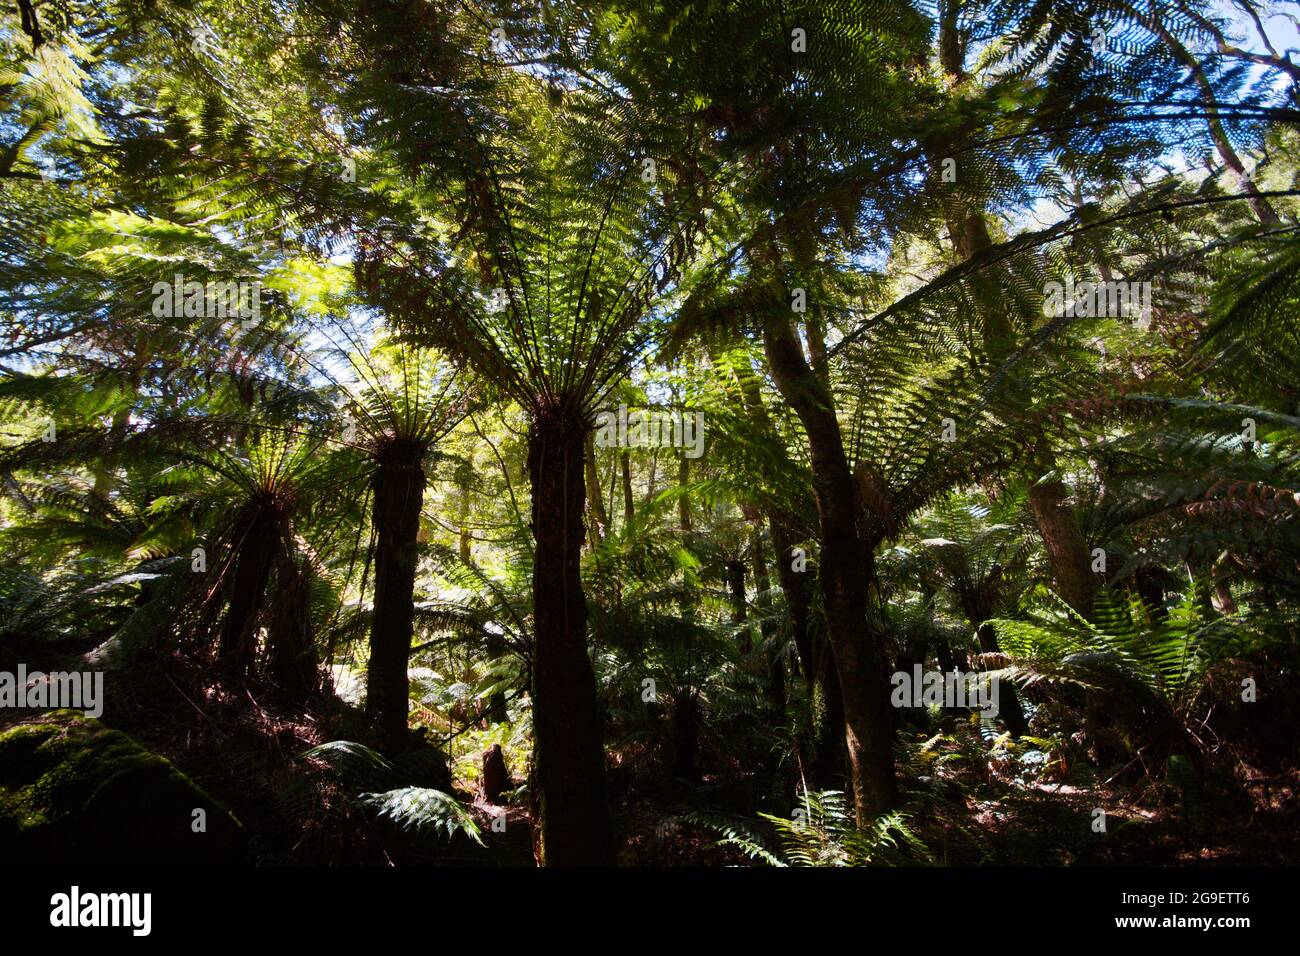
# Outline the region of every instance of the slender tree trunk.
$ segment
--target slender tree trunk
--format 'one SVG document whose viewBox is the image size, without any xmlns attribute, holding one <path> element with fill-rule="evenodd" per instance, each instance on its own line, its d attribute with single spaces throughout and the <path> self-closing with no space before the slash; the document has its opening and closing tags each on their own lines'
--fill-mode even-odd
<svg viewBox="0 0 1300 956">
<path fill-rule="evenodd" d="M 806 758 L 805 770 L 813 786 L 823 790 L 842 787 L 848 765 L 845 743 L 843 708 L 833 658 L 824 640 L 814 639 L 810 626 L 811 584 L 804 555 L 798 563 L 803 570 L 796 569 L 794 544 L 797 539 L 788 517 L 772 508 L 767 515 L 778 575 L 790 617 L 791 635 L 798 657 L 798 665 L 811 701 L 811 726 L 800 734 L 799 752 Z M 736 393 L 757 429 L 764 434 L 774 434 L 757 375 L 733 373 Z M 822 326 L 814 321 L 808 329 L 813 371 L 825 385 L 829 380 Z M 778 659 L 770 670 L 770 699 L 777 720 L 784 713 L 785 673 L 783 664 Z M 761 534 L 755 533 L 756 575 L 759 562 L 766 566 L 761 555 Z M 715 367 L 725 364 L 718 351 L 710 352 Z M 768 586 L 759 581 L 760 591 Z"/>
<path fill-rule="evenodd" d="M 469 515 L 470 505 L 468 492 L 464 492 L 461 499 L 460 524 L 458 538 L 458 556 L 462 562 L 468 564 L 472 559 L 472 541 L 469 524 Z"/>
<path fill-rule="evenodd" d="M 692 782 L 698 782 L 699 774 L 697 765 L 699 716 L 696 693 L 690 687 L 676 688 L 672 697 L 671 730 L 673 745 L 673 776 Z"/>
<path fill-rule="evenodd" d="M 532 524 L 536 542 L 533 578 L 535 644 L 533 674 L 535 761 L 542 820 L 542 853 L 544 865 L 610 865 L 615 861 L 612 825 L 606 794 L 604 759 L 595 680 L 586 643 L 587 608 L 579 572 L 585 496 L 584 468 L 586 425 L 576 417 L 545 409 L 535 413 L 529 437 Z"/>
<path fill-rule="evenodd" d="M 857 822 L 863 827 L 896 804 L 897 790 L 892 757 L 892 719 L 888 705 L 889 687 L 882 647 L 883 637 L 869 620 L 863 547 L 858 535 L 855 488 L 828 387 L 807 364 L 788 321 L 773 315 L 764 324 L 764 344 L 773 377 L 783 396 L 799 416 L 808 437 L 814 490 L 821 531 L 820 575 L 829 639 L 840 686 Z"/>
<path fill-rule="evenodd" d="M 658 448 L 652 449 L 645 502 L 647 505 L 654 500 L 656 487 Z"/>
<path fill-rule="evenodd" d="M 1030 490 L 1030 502 L 1059 589 L 1067 602 L 1085 615 L 1090 614 L 1097 583 L 1090 569 L 1090 559 L 1085 540 L 1067 500 L 1068 492 L 1061 480 L 1035 483 Z M 972 278 L 972 289 L 984 306 L 982 345 L 986 358 L 995 363 L 1003 362 L 1016 348 L 1016 332 L 1002 301 L 995 274 L 990 270 L 983 270 Z M 964 262 L 978 255 L 993 244 L 981 210 L 969 210 L 965 214 L 949 216 L 948 226 L 957 262 Z M 959 73 L 965 49 L 955 36 L 957 3 L 949 3 L 944 14 L 952 20 L 941 24 L 940 39 L 941 53 L 948 58 L 947 70 Z M 1039 464 L 1038 475 L 1048 474 L 1056 467 L 1049 449 Z M 942 151 L 943 145 L 934 145 L 935 151 Z"/>
<path fill-rule="evenodd" d="M 769 619 L 770 589 L 769 569 L 763 545 L 761 522 L 755 513 L 751 526 L 751 549 L 756 591 L 756 602 L 761 616 L 760 635 L 765 648 L 764 653 L 767 666 L 767 696 L 770 709 L 774 720 L 780 720 L 785 712 L 786 693 L 785 684 L 785 663 L 777 649 L 769 647 L 775 628 Z"/>
<path fill-rule="evenodd" d="M 783 517 L 772 515 L 769 520 L 774 546 L 779 556 L 777 565 L 778 575 L 790 611 L 792 637 L 799 659 L 799 668 L 812 703 L 811 724 L 803 751 L 807 759 L 807 771 L 813 785 L 820 790 L 842 787 L 848 765 L 844 728 L 845 722 L 838 675 L 832 655 L 825 639 L 814 637 L 811 626 L 811 581 L 809 572 L 795 570 L 793 552 L 794 535 Z"/>
<path fill-rule="evenodd" d="M 635 510 L 630 460 L 630 453 L 624 448 L 619 457 L 621 472 L 621 479 L 624 504 L 624 524 L 625 528 L 633 524 L 635 514 Z"/>
<path fill-rule="evenodd" d="M 731 619 L 733 624 L 743 623 L 747 617 L 747 610 L 744 563 L 737 559 L 728 559 L 725 564 L 725 570 L 729 600 L 732 608 Z M 746 631 L 741 635 L 740 646 L 742 654 L 748 655 L 752 650 L 752 636 Z"/>
<path fill-rule="evenodd" d="M 1212 604 L 1218 612 L 1225 615 L 1237 614 L 1238 607 L 1232 595 L 1230 587 L 1227 581 L 1223 579 L 1216 579 L 1215 584 L 1215 592 Z"/>
<path fill-rule="evenodd" d="M 684 489 L 678 499 L 679 527 L 682 532 L 688 533 L 692 531 L 691 515 L 689 499 Z M 689 483 L 689 461 L 684 454 L 679 458 L 678 485 L 681 490 Z"/>
<path fill-rule="evenodd" d="M 1097 588 L 1097 580 L 1091 569 L 1087 544 L 1068 502 L 1068 491 L 1059 479 L 1035 483 L 1029 490 L 1029 503 L 1045 546 L 1059 593 L 1069 605 L 1086 618 L 1090 617 Z"/>
<path fill-rule="evenodd" d="M 596 544 L 602 542 L 609 525 L 609 521 L 602 496 L 594 450 L 594 434 L 588 431 L 585 442 L 585 470 L 588 494 L 587 498 L 595 525 L 593 537 Z"/>
<path fill-rule="evenodd" d="M 408 669 L 414 617 L 414 586 L 418 553 L 419 522 L 425 485 L 425 475 L 422 464 L 424 449 L 415 444 L 393 441 L 381 454 L 372 484 L 373 499 L 372 520 L 376 536 L 375 567 L 375 591 L 368 666 L 366 712 L 377 724 L 390 751 L 404 750 L 408 737 L 409 686 Z"/>
<path fill-rule="evenodd" d="M 800 670 L 810 690 L 814 686 L 816 669 L 809 626 L 811 598 L 809 576 L 807 572 L 796 570 L 793 549 L 795 538 L 786 521 L 776 514 L 770 514 L 768 519 L 770 532 L 776 556 L 778 578 L 785 596 L 791 619 L 792 638 L 798 655 Z"/>
</svg>

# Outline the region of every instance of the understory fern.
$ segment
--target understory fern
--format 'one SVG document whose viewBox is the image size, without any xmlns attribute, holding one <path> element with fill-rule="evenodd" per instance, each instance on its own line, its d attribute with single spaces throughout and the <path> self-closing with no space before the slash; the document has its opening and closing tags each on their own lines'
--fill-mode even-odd
<svg viewBox="0 0 1300 956">
<path fill-rule="evenodd" d="M 789 819 L 766 813 L 758 814 L 774 830 L 774 839 L 765 837 L 758 828 L 746 821 L 698 812 L 685 815 L 683 819 L 722 835 L 717 845 L 736 847 L 752 859 L 774 866 L 794 866 L 807 867 L 932 864 L 934 860 L 929 850 L 910 828 L 908 815 L 897 811 L 880 815 L 867 829 L 859 829 L 855 824 L 853 809 L 841 791 L 806 791 L 799 798 L 799 806 Z"/>
<path fill-rule="evenodd" d="M 358 802 L 377 811 L 380 817 L 388 819 L 403 829 L 424 832 L 436 832 L 445 830 L 449 840 L 459 830 L 479 844 L 484 846 L 478 827 L 468 810 L 451 795 L 432 788 L 405 787 L 378 793 L 364 793 L 357 795 Z"/>
<path fill-rule="evenodd" d="M 339 740 L 325 743 L 306 752 L 305 757 L 326 763 L 358 804 L 377 812 L 378 816 L 394 823 L 404 830 L 438 833 L 443 830 L 450 840 L 458 830 L 482 846 L 481 832 L 469 811 L 452 795 L 433 788 L 410 786 L 396 786 L 399 770 L 388 759 L 372 749 L 354 741 Z"/>
</svg>

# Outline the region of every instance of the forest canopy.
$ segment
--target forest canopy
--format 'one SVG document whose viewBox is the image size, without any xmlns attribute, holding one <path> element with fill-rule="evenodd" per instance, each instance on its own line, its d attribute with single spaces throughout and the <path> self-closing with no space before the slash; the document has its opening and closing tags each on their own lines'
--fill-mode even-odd
<svg viewBox="0 0 1300 956">
<path fill-rule="evenodd" d="M 97 775 L 166 764 L 167 777 L 116 785 L 125 814 L 145 790 L 188 836 L 195 804 L 214 822 L 203 862 L 787 865 L 1294 862 L 1300 594 L 1300 36 L 1295 4 L 1240 0 L 742 0 L 362 0 L 17 0 L 0 18 L 0 758 L 0 840 L 49 863 L 92 858 L 193 861 L 183 835 L 120 847 L 82 832 Z"/>
</svg>

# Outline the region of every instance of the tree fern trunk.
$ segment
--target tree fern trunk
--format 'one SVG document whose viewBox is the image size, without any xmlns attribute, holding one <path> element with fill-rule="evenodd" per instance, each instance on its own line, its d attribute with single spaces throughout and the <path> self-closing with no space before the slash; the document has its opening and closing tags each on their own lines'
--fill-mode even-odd
<svg viewBox="0 0 1300 956">
<path fill-rule="evenodd" d="M 275 556 L 277 533 L 275 514 L 269 507 L 253 504 L 246 513 L 246 520 L 237 524 L 233 545 L 236 552 L 229 582 L 225 589 L 229 599 L 219 641 L 219 660 L 228 677 L 237 681 L 246 677 L 254 658 L 254 626 L 263 601 Z"/>
<path fill-rule="evenodd" d="M 999 686 L 998 703 L 1001 717 L 1005 726 L 1013 737 L 1020 738 L 1028 732 L 1028 726 L 1023 707 L 1013 686 L 1008 682 Z M 972 620 L 977 629 L 977 638 L 984 653 L 1000 653 L 995 631 L 991 625 Z M 985 615 L 980 620 L 986 619 L 989 615 Z"/>
<path fill-rule="evenodd" d="M 1098 582 L 1092 571 L 1086 542 L 1068 502 L 1068 491 L 1060 480 L 1052 479 L 1034 484 L 1030 489 L 1029 502 L 1047 553 L 1059 593 L 1068 604 L 1084 617 L 1090 617 Z"/>
<path fill-rule="evenodd" d="M 535 773 L 540 793 L 544 865 L 609 865 L 614 859 L 612 827 L 606 795 L 604 759 L 594 674 L 588 655 L 586 636 L 587 607 L 578 569 L 583 538 L 585 442 L 587 428 L 578 418 L 547 410 L 535 414 L 529 438 L 528 464 L 532 489 L 531 513 L 535 542 L 533 579 L 535 644 L 533 674 Z"/>
<path fill-rule="evenodd" d="M 841 786 L 848 763 L 844 743 L 844 719 L 837 674 L 832 656 L 824 641 L 814 639 L 810 625 L 812 594 L 810 576 L 807 572 L 795 570 L 793 552 L 794 534 L 781 516 L 770 516 L 769 521 L 774 547 L 778 553 L 777 572 L 788 605 L 793 640 L 799 659 L 799 669 L 813 705 L 811 726 L 803 740 L 802 750 L 808 761 L 806 770 L 817 789 L 833 789 Z"/>
<path fill-rule="evenodd" d="M 808 437 L 814 490 L 821 532 L 820 576 L 830 644 L 839 681 L 857 821 L 864 826 L 896 803 L 897 791 L 892 758 L 892 723 L 888 702 L 889 689 L 882 649 L 883 635 L 873 628 L 867 614 L 867 574 L 862 543 L 858 535 L 855 487 L 829 391 L 805 360 L 789 323 L 782 317 L 770 317 L 764 328 L 765 351 L 778 389 L 800 417 Z"/>
<path fill-rule="evenodd" d="M 276 570 L 277 587 L 272 618 L 268 631 L 268 664 L 280 694 L 287 703 L 299 707 L 317 692 L 319 685 L 315 639 L 312 626 L 307 575 L 286 544 L 277 555 Z"/>
<path fill-rule="evenodd" d="M 408 668 L 413 629 L 413 595 L 417 561 L 419 522 L 425 483 L 421 447 L 395 443 L 380 453 L 379 465 L 373 480 L 373 521 L 376 537 L 375 568 L 375 592 L 370 639 L 370 657 L 367 670 L 367 713 L 376 721 L 389 749 L 402 750 L 407 740 L 409 700 Z"/>
</svg>

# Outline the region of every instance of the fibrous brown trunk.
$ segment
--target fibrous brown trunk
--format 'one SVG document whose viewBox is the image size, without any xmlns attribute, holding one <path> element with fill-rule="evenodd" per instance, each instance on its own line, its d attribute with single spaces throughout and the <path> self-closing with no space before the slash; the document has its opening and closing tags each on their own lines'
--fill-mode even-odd
<svg viewBox="0 0 1300 956">
<path fill-rule="evenodd" d="M 1237 613 L 1238 607 L 1232 595 L 1228 582 L 1221 578 L 1217 578 L 1214 583 L 1215 592 L 1212 601 L 1215 610 L 1224 615 L 1232 615 Z"/>
<path fill-rule="evenodd" d="M 289 551 L 285 549 L 280 551 L 276 561 L 277 586 L 273 613 L 267 636 L 269 668 L 282 698 L 291 705 L 301 705 L 317 692 L 319 683 L 315 641 L 312 626 L 306 573 Z"/>
<path fill-rule="evenodd" d="M 614 859 L 612 826 L 606 795 L 605 770 L 595 679 L 586 643 L 587 608 L 578 567 L 583 539 L 585 423 L 575 415 L 544 409 L 536 411 L 530 431 L 528 461 L 532 496 L 531 509 L 535 546 L 533 578 L 535 643 L 533 674 L 533 706 L 535 741 L 535 766 L 542 820 L 542 856 L 544 865 L 611 865 Z"/>
<path fill-rule="evenodd" d="M 241 521 L 233 545 L 235 551 L 228 605 L 219 640 L 219 660 L 229 678 L 238 681 L 246 676 L 254 661 L 254 627 L 262 604 L 274 561 L 280 529 L 277 515 L 272 507 L 255 503 L 245 512 L 246 520 Z"/>
<path fill-rule="evenodd" d="M 1052 568 L 1058 591 L 1067 604 L 1086 618 L 1090 617 L 1098 582 L 1092 571 L 1086 542 L 1068 502 L 1068 491 L 1059 479 L 1053 478 L 1035 483 L 1029 490 L 1029 501 Z"/>
<path fill-rule="evenodd" d="M 814 495 L 817 505 L 821 534 L 820 575 L 829 640 L 839 680 L 857 821 L 863 827 L 897 803 L 897 790 L 892 757 L 892 720 L 888 705 L 889 688 L 882 648 L 883 636 L 868 617 L 865 554 L 858 532 L 855 488 L 830 394 L 823 380 L 810 368 L 787 320 L 775 315 L 764 324 L 765 351 L 776 385 L 801 419 L 808 438 Z"/>
<path fill-rule="evenodd" d="M 372 521 L 375 532 L 375 589 L 370 638 L 370 656 L 367 668 L 366 713 L 375 721 L 388 747 L 394 751 L 403 750 L 407 742 L 409 701 L 408 668 L 414 617 L 414 585 L 418 552 L 419 521 L 426 479 L 422 464 L 423 449 L 416 444 L 394 441 L 381 451 L 372 484 Z"/>
</svg>

